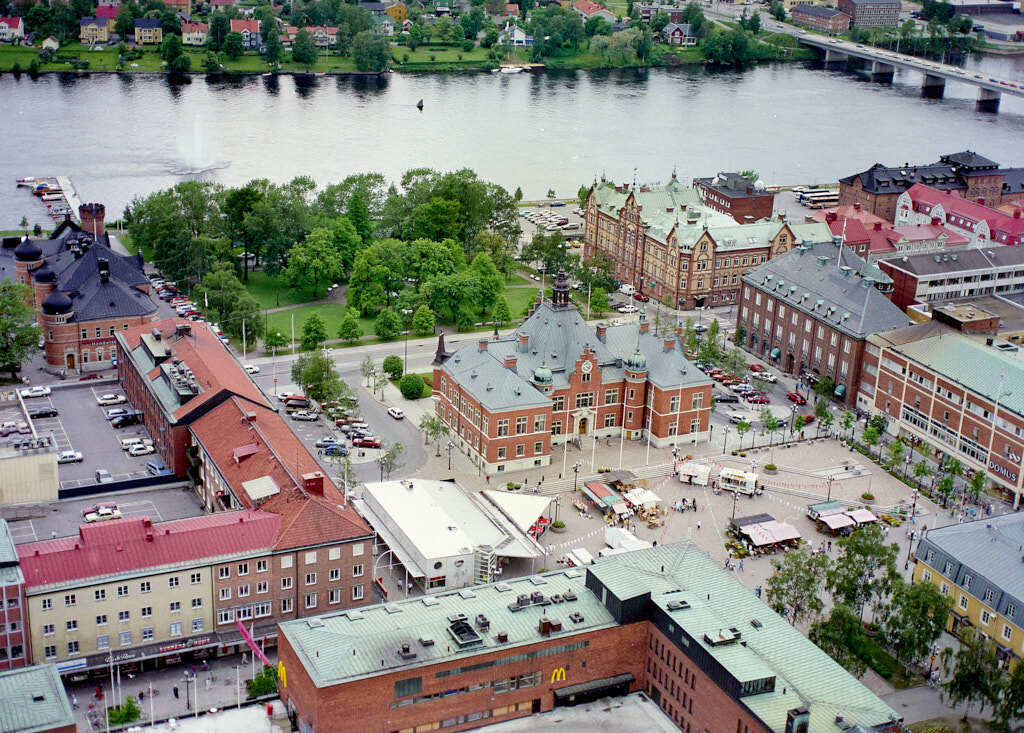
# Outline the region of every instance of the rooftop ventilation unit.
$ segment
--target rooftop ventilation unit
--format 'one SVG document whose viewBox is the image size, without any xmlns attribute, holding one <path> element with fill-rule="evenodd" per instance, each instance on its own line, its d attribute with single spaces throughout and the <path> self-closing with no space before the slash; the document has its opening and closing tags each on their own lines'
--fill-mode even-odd
<svg viewBox="0 0 1024 733">
<path fill-rule="evenodd" d="M 325 627 L 323 621 L 317 618 L 311 618 L 306 621 L 308 628 L 312 629 Z"/>
<path fill-rule="evenodd" d="M 691 607 L 687 601 L 683 600 L 672 600 L 667 605 L 667 609 L 670 611 L 685 610 Z"/>
<path fill-rule="evenodd" d="M 569 618 L 572 622 L 577 624 L 584 622 L 584 617 L 582 613 L 577 611 L 570 613 Z"/>
<path fill-rule="evenodd" d="M 459 620 L 449 624 L 448 629 L 449 633 L 460 648 L 467 648 L 475 646 L 482 645 L 483 641 L 482 637 L 477 633 L 467 621 L 463 620 Z"/>
<path fill-rule="evenodd" d="M 731 627 L 727 629 L 719 629 L 717 635 L 713 636 L 707 633 L 704 634 L 704 642 L 713 647 L 723 646 L 735 643 L 740 639 L 741 633 L 736 627 Z"/>
<path fill-rule="evenodd" d="M 420 637 L 418 641 L 422 647 L 429 647 L 433 646 L 435 642 L 432 638 L 426 637 Z"/>
<path fill-rule="evenodd" d="M 423 605 L 429 607 L 438 605 L 439 603 L 438 599 L 432 596 L 424 596 L 422 600 Z"/>
<path fill-rule="evenodd" d="M 403 642 L 398 652 L 398 654 L 402 659 L 407 661 L 415 659 L 417 656 L 417 652 L 411 648 L 411 644 L 408 642 Z"/>
<path fill-rule="evenodd" d="M 482 631 L 488 631 L 490 624 L 490 622 L 486 615 L 482 614 L 478 614 L 475 619 L 475 623 L 478 629 Z"/>
</svg>

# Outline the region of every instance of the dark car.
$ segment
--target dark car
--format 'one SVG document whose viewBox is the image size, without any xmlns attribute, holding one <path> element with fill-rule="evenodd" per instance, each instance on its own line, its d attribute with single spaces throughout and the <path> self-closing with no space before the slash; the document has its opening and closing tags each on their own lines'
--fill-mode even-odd
<svg viewBox="0 0 1024 733">
<path fill-rule="evenodd" d="M 803 414 L 799 416 L 803 421 L 803 425 L 808 425 L 814 422 L 816 418 L 815 414 L 806 413 L 808 414 Z"/>
<path fill-rule="evenodd" d="M 33 409 L 29 412 L 29 416 L 34 419 L 54 417 L 58 415 L 58 410 L 53 407 L 44 407 L 42 408 Z"/>
<path fill-rule="evenodd" d="M 139 416 L 134 414 L 127 414 L 114 418 L 111 422 L 112 427 L 116 429 L 122 428 L 139 424 L 140 420 Z"/>
<path fill-rule="evenodd" d="M 715 401 L 718 403 L 737 403 L 741 400 L 738 394 L 725 393 L 715 394 Z"/>
<path fill-rule="evenodd" d="M 353 445 L 362 448 L 381 448 L 381 441 L 374 437 L 360 437 L 353 440 Z"/>
<path fill-rule="evenodd" d="M 331 456 L 337 455 L 340 456 L 347 456 L 349 452 L 347 448 L 339 444 L 334 444 L 324 447 L 324 455 Z"/>
</svg>

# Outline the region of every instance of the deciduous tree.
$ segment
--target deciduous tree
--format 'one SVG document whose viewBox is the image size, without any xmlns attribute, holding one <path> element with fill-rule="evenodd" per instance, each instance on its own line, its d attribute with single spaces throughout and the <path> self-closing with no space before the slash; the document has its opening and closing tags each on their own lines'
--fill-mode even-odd
<svg viewBox="0 0 1024 733">
<path fill-rule="evenodd" d="M 397 337 L 401 327 L 400 319 L 393 309 L 389 309 L 382 310 L 375 320 L 374 327 L 375 334 L 382 340 L 391 340 Z"/>
<path fill-rule="evenodd" d="M 812 624 L 808 635 L 809 639 L 855 677 L 861 677 L 867 670 L 866 662 L 858 654 L 865 641 L 864 629 L 858 616 L 844 604 L 839 603 L 834 606 L 828 620 L 819 620 Z"/>
<path fill-rule="evenodd" d="M 294 287 L 312 284 L 314 298 L 318 297 L 318 284 L 340 279 L 344 276 L 344 267 L 341 255 L 335 243 L 334 233 L 329 229 L 321 227 L 312 230 L 303 241 L 298 243 L 290 250 L 287 267 L 284 274 L 287 281 Z"/>
<path fill-rule="evenodd" d="M 303 66 L 307 69 L 311 68 L 316 62 L 319 52 L 312 34 L 307 29 L 300 29 L 296 35 L 292 49 L 292 57 L 294 62 Z"/>
<path fill-rule="evenodd" d="M 428 336 L 433 334 L 435 326 L 435 319 L 433 311 L 426 305 L 423 305 L 418 308 L 414 312 L 411 324 L 412 329 L 417 336 Z M 497 307 L 495 312 L 497 315 Z"/>
<path fill-rule="evenodd" d="M 293 381 L 303 389 L 306 396 L 318 402 L 325 402 L 337 399 L 341 396 L 343 384 L 332 360 L 321 352 L 301 354 L 292 367 L 291 373 Z"/>
<path fill-rule="evenodd" d="M 838 541 L 839 553 L 828 574 L 828 587 L 837 601 L 844 603 L 857 612 L 862 619 L 865 606 L 875 607 L 890 594 L 899 575 L 896 567 L 897 545 L 885 543 L 882 531 L 877 525 L 869 525 Z"/>
<path fill-rule="evenodd" d="M 229 32 L 226 35 L 220 49 L 230 60 L 236 60 L 244 54 L 244 48 L 241 33 L 237 32 Z"/>
<path fill-rule="evenodd" d="M 391 379 L 396 380 L 401 378 L 403 374 L 403 362 L 401 357 L 397 355 L 390 355 L 384 358 L 382 365 L 382 369 Z"/>
<path fill-rule="evenodd" d="M 350 343 L 354 343 L 360 340 L 362 333 L 362 328 L 359 321 L 358 312 L 352 308 L 347 308 L 345 313 L 339 325 L 338 338 Z"/>
<path fill-rule="evenodd" d="M 356 34 L 353 43 L 353 56 L 357 70 L 367 72 L 382 72 L 386 70 L 390 56 L 390 49 L 386 39 L 369 30 L 365 30 Z"/>
<path fill-rule="evenodd" d="M 318 349 L 327 339 L 327 334 L 326 325 L 323 319 L 319 314 L 314 312 L 309 315 L 305 320 L 302 327 L 301 338 L 301 349 L 304 351 L 312 351 Z"/>
<path fill-rule="evenodd" d="M 42 330 L 35 325 L 36 311 L 26 303 L 32 298 L 32 293 L 28 286 L 10 280 L 0 281 L 0 368 L 9 372 L 13 381 L 23 361 L 28 358 L 37 350 Z"/>
<path fill-rule="evenodd" d="M 775 572 L 769 579 L 766 585 L 766 598 L 771 608 L 795 625 L 810 619 L 817 615 L 823 608 L 822 594 L 830 564 L 828 556 L 821 554 L 812 554 L 804 547 L 789 552 L 780 560 L 775 558 L 772 562 Z"/>
<path fill-rule="evenodd" d="M 930 582 L 908 583 L 896 575 L 891 600 L 887 606 L 883 626 L 896 653 L 897 661 L 916 662 L 928 654 L 933 643 L 943 632 L 952 603 L 950 598 L 941 594 L 937 586 Z"/>
<path fill-rule="evenodd" d="M 972 704 L 979 704 L 979 712 L 983 712 L 986 705 L 996 703 L 999 690 L 999 664 L 995 643 L 972 627 L 968 626 L 961 631 L 959 648 L 954 654 L 951 648 L 944 649 L 942 657 L 946 673 L 950 676 L 943 686 L 947 703 L 955 707 L 965 702 L 969 709 Z"/>
</svg>

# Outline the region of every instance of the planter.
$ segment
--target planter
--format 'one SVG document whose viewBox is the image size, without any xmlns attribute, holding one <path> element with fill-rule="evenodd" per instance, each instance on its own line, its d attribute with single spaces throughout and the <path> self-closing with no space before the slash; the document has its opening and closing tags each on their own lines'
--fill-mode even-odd
<svg viewBox="0 0 1024 733">
<path fill-rule="evenodd" d="M 763 468 L 764 473 L 770 475 L 777 474 L 778 470 L 774 464 L 766 464 Z"/>
<path fill-rule="evenodd" d="M 549 528 L 552 533 L 561 534 L 566 532 L 566 526 L 557 527 L 552 524 Z"/>
</svg>

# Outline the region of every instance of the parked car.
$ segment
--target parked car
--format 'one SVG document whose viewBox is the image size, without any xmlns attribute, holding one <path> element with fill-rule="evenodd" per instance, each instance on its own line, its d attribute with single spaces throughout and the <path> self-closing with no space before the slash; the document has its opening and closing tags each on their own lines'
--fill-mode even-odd
<svg viewBox="0 0 1024 733">
<path fill-rule="evenodd" d="M 118 429 L 139 424 L 140 422 L 140 417 L 135 414 L 126 414 L 115 418 L 111 422 L 111 426 L 116 429 Z"/>
<path fill-rule="evenodd" d="M 257 374 L 261 371 L 257 365 L 248 364 L 244 366 L 245 373 L 252 375 Z"/>
<path fill-rule="evenodd" d="M 155 452 L 154 446 L 141 443 L 131 447 L 128 451 L 129 455 L 133 457 L 138 457 L 151 454 Z"/>
<path fill-rule="evenodd" d="M 347 448 L 339 444 L 333 444 L 324 448 L 324 454 L 328 456 L 346 456 L 350 453 Z"/>
<path fill-rule="evenodd" d="M 97 513 L 101 511 L 118 511 L 118 505 L 113 502 L 100 502 L 81 509 L 83 518 L 92 513 Z"/>
<path fill-rule="evenodd" d="M 758 373 L 762 372 L 765 368 L 764 366 L 758 363 L 752 363 L 748 364 L 748 368 L 751 372 Z"/>
<path fill-rule="evenodd" d="M 564 202 L 558 201 L 553 201 L 548 205 L 551 207 L 562 207 L 566 205 Z"/>
<path fill-rule="evenodd" d="M 79 381 L 84 381 L 97 380 L 101 378 L 101 374 L 94 372 L 85 375 L 79 378 Z"/>
<path fill-rule="evenodd" d="M 372 437 L 361 437 L 353 440 L 353 445 L 362 448 L 381 448 L 381 442 L 378 438 Z"/>
<path fill-rule="evenodd" d="M 25 434 L 31 434 L 31 429 L 26 422 L 22 421 L 20 422 L 8 421 L 0 424 L 0 437 L 5 437 L 14 433 Z"/>
<path fill-rule="evenodd" d="M 814 422 L 816 418 L 815 414 L 808 413 L 798 416 L 803 419 L 804 425 L 808 425 Z"/>
<path fill-rule="evenodd" d="M 58 410 L 52 406 L 50 407 L 36 408 L 28 412 L 30 418 L 35 419 L 54 417 L 58 416 Z"/>
<path fill-rule="evenodd" d="M 51 388 L 43 386 L 34 386 L 21 390 L 21 394 L 22 398 L 34 398 L 48 396 L 51 394 Z"/>
<path fill-rule="evenodd" d="M 777 382 L 777 377 L 773 374 L 767 371 L 762 371 L 758 373 L 758 377 L 766 382 L 773 384 Z"/>
<path fill-rule="evenodd" d="M 150 475 L 159 476 L 173 475 L 173 473 L 161 459 L 153 459 L 146 464 L 147 471 Z"/>
<path fill-rule="evenodd" d="M 740 396 L 736 394 L 726 393 L 722 393 L 720 394 L 715 394 L 714 398 L 717 403 L 738 403 L 740 399 Z"/>
<path fill-rule="evenodd" d="M 650 299 L 648 295 L 640 291 L 636 291 L 632 297 L 636 300 L 640 302 L 649 302 Z"/>
<path fill-rule="evenodd" d="M 319 417 L 315 414 L 306 410 L 302 410 L 290 413 L 291 419 L 301 421 L 314 421 Z"/>
<path fill-rule="evenodd" d="M 693 326 L 695 332 L 699 334 L 707 332 L 708 327 L 700 323 Z"/>
<path fill-rule="evenodd" d="M 58 456 L 57 464 L 65 464 L 79 462 L 83 462 L 83 454 L 78 451 L 68 450 L 70 451 L 62 451 Z"/>
<path fill-rule="evenodd" d="M 291 392 L 286 391 L 278 393 L 277 397 L 278 401 L 282 402 L 286 402 L 290 398 L 301 398 L 304 396 Z"/>
<path fill-rule="evenodd" d="M 112 508 L 103 505 L 98 511 L 88 514 L 84 517 L 86 522 L 90 523 L 123 518 L 116 506 Z M 100 481 L 102 484 L 107 482 Z M 96 475 L 99 475 L 99 470 Z"/>
<path fill-rule="evenodd" d="M 634 305 L 628 303 L 621 306 L 616 309 L 621 313 L 635 313 L 640 310 Z"/>
<path fill-rule="evenodd" d="M 745 382 L 740 382 L 732 385 L 730 389 L 734 392 L 742 394 L 743 393 L 753 391 L 757 391 L 754 387 L 749 384 Z"/>
<path fill-rule="evenodd" d="M 113 420 L 117 418 L 128 414 L 128 410 L 125 408 L 113 408 L 106 411 L 106 418 L 109 420 Z"/>
<path fill-rule="evenodd" d="M 786 396 L 788 400 L 794 403 L 799 405 L 803 405 L 807 403 L 807 399 L 802 395 L 798 393 L 794 392 L 789 392 Z"/>
<path fill-rule="evenodd" d="M 404 412 L 402 409 L 395 407 L 390 407 L 387 411 L 388 415 L 397 420 L 400 420 L 404 418 Z"/>
<path fill-rule="evenodd" d="M 743 397 L 752 404 L 770 404 L 770 399 L 763 393 L 752 392 L 747 394 Z"/>
<path fill-rule="evenodd" d="M 326 447 L 330 445 L 335 445 L 340 443 L 337 437 L 331 436 L 324 436 L 316 441 L 315 447 L 320 448 Z"/>
<path fill-rule="evenodd" d="M 113 393 L 107 393 L 97 397 L 97 404 L 103 406 L 121 404 L 127 402 L 126 396 Z"/>
<path fill-rule="evenodd" d="M 105 469 L 98 469 L 95 473 L 96 483 L 112 483 L 113 479 L 110 473 Z"/>
<path fill-rule="evenodd" d="M 369 430 L 369 425 L 364 421 L 360 421 L 356 420 L 349 423 L 352 428 L 358 430 Z"/>
</svg>

